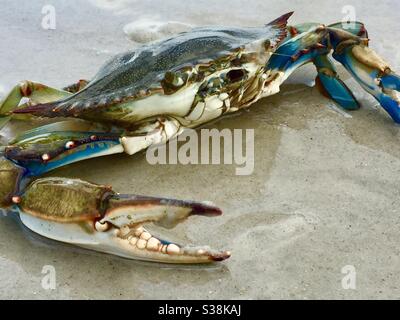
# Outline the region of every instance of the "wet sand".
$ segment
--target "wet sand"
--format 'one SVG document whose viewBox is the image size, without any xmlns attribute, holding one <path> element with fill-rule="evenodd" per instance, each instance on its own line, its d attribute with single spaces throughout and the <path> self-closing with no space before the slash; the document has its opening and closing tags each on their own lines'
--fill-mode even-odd
<svg viewBox="0 0 400 320">
<path fill-rule="evenodd" d="M 148 165 L 143 153 L 132 156 L 120 155 L 90 160 L 57 170 L 53 175 L 79 178 L 112 185 L 119 192 L 213 201 L 224 210 L 224 216 L 212 219 L 195 217 L 168 232 L 168 238 L 232 250 L 233 256 L 225 262 L 208 266 L 174 266 L 132 261 L 86 251 L 45 240 L 28 232 L 10 217 L 0 218 L 0 298 L 101 299 L 196 299 L 241 298 L 245 299 L 294 298 L 300 299 L 323 298 L 400 298 L 399 181 L 400 167 L 399 128 L 349 77 L 340 66 L 339 73 L 353 88 L 363 107 L 355 112 L 341 112 L 314 88 L 307 85 L 316 76 L 313 68 L 308 66 L 299 70 L 283 87 L 279 94 L 259 101 L 250 110 L 207 126 L 219 129 L 255 129 L 255 169 L 253 175 L 237 177 L 234 165 Z M 283 4 L 278 1 L 230 1 L 229 8 L 214 1 L 138 1 L 131 0 L 109 1 L 25 1 L 3 3 L 0 13 L 0 71 L 0 95 L 4 93 L 20 80 L 30 78 L 58 88 L 82 78 L 90 78 L 104 61 L 114 54 L 136 46 L 123 31 L 132 30 L 132 24 L 140 20 L 140 26 L 154 20 L 163 26 L 168 20 L 190 25 L 229 24 L 256 26 L 263 24 L 285 12 L 295 10 L 291 23 L 310 21 L 329 23 L 342 20 L 342 5 L 355 5 L 358 20 L 366 22 L 372 46 L 395 67 L 400 70 L 399 42 L 399 3 L 395 1 L 337 1 L 333 2 L 303 1 Z M 41 29 L 41 9 L 44 4 L 54 4 L 57 15 L 57 30 Z M 341 268 L 346 265 L 353 265 L 357 271 L 356 290 L 343 290 L 341 283 L 342 277 Z M 41 285 L 43 265 L 55 266 L 57 283 L 56 290 L 44 290 Z M 143 35 L 138 40 L 171 33 L 181 24 L 157 30 L 158 34 Z M 22 127 L 12 127 L 0 133 L 7 137 Z"/>
</svg>

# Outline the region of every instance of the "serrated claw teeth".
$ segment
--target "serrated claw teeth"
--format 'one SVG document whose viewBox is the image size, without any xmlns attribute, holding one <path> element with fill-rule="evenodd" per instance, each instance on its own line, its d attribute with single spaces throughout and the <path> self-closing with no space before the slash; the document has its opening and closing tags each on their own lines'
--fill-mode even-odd
<svg viewBox="0 0 400 320">
<path fill-rule="evenodd" d="M 193 263 L 219 261 L 229 258 L 231 254 L 229 251 L 217 251 L 205 246 L 203 247 L 181 246 L 174 243 L 167 243 L 153 236 L 144 228 L 135 226 L 134 228 L 123 227 L 114 235 L 123 242 L 125 247 L 133 249 L 133 254 L 144 257 L 144 260 L 152 260 L 161 262 L 184 263 Z"/>
<path fill-rule="evenodd" d="M 100 232 L 103 232 L 108 230 L 109 228 L 109 224 L 107 222 L 103 223 L 102 223 L 98 221 L 96 221 L 95 225 L 95 229 Z"/>
<path fill-rule="evenodd" d="M 131 237 L 131 239 L 129 239 L 129 243 L 132 245 L 136 245 L 136 244 L 138 240 L 136 237 Z"/>
<path fill-rule="evenodd" d="M 177 245 L 173 244 L 169 244 L 167 247 L 166 252 L 169 254 L 178 254 L 180 253 L 180 249 Z"/>
<path fill-rule="evenodd" d="M 158 251 L 159 249 L 159 247 L 161 243 L 159 240 L 153 237 L 152 237 L 148 240 L 147 245 L 147 249 L 154 251 Z"/>
<path fill-rule="evenodd" d="M 108 228 L 105 232 L 109 231 L 118 239 L 117 242 L 134 257 L 145 260 L 172 263 L 205 263 L 215 261 L 221 261 L 227 259 L 231 253 L 213 250 L 206 246 L 202 247 L 183 246 L 163 240 L 154 236 L 141 225 L 137 224 L 128 225 L 124 225 L 119 228 L 109 221 Z M 197 214 L 204 214 L 202 208 L 208 209 L 210 204 L 203 203 L 195 208 Z M 95 226 L 98 231 L 105 226 L 99 222 Z M 211 212 L 212 216 L 220 212 Z M 114 231 L 110 228 L 116 228 Z M 208 214 L 207 210 L 204 211 Z"/>
<path fill-rule="evenodd" d="M 152 237 L 151 234 L 145 231 L 146 232 L 142 232 L 140 235 L 140 238 L 147 241 L 148 240 Z"/>
<path fill-rule="evenodd" d="M 140 227 L 134 230 L 136 231 L 134 232 L 135 236 L 140 237 L 143 232 L 144 232 L 144 228 L 142 227 Z"/>
<path fill-rule="evenodd" d="M 139 239 L 136 244 L 136 247 L 140 249 L 145 249 L 147 244 L 147 241 L 143 240 L 144 239 Z"/>
</svg>

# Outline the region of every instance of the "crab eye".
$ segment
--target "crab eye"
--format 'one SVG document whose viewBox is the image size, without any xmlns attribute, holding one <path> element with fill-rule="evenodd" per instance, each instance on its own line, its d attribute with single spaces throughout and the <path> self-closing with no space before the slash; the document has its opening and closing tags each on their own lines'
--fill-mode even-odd
<svg viewBox="0 0 400 320">
<path fill-rule="evenodd" d="M 230 83 L 231 82 L 237 82 L 241 80 L 245 77 L 246 73 L 243 69 L 232 69 L 234 70 L 230 70 L 226 75 L 226 76 Z"/>
<path fill-rule="evenodd" d="M 167 71 L 165 74 L 164 78 L 161 82 L 161 84 L 166 94 L 171 94 L 183 87 L 186 82 L 188 77 L 187 73 L 183 73 L 177 72 Z"/>
<path fill-rule="evenodd" d="M 271 47 L 271 41 L 267 39 L 267 40 L 264 41 L 264 47 L 267 52 Z"/>
</svg>

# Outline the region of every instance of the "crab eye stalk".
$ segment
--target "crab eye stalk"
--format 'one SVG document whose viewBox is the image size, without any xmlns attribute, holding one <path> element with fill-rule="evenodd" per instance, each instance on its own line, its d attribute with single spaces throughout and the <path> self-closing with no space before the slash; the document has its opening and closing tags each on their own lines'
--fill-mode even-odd
<svg viewBox="0 0 400 320">
<path fill-rule="evenodd" d="M 188 74 L 184 72 L 179 72 L 167 71 L 164 76 L 164 78 L 161 82 L 165 94 L 172 94 L 174 93 L 185 85 L 188 79 Z"/>
</svg>

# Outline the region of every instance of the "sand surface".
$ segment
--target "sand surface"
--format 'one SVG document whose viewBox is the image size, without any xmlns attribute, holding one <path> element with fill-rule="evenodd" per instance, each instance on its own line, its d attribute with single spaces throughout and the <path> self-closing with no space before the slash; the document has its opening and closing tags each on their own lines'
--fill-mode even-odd
<svg viewBox="0 0 400 320">
<path fill-rule="evenodd" d="M 399 226 L 400 128 L 339 67 L 340 74 L 354 90 L 362 105 L 362 110 L 349 113 L 341 111 L 309 85 L 316 75 L 311 66 L 298 71 L 282 88 L 281 93 L 258 102 L 249 111 L 213 124 L 208 127 L 239 129 L 255 128 L 255 169 L 253 175 L 238 177 L 232 165 L 205 165 L 191 166 L 175 165 L 151 166 L 142 153 L 133 156 L 119 155 L 82 162 L 57 170 L 54 175 L 80 178 L 113 185 L 115 190 L 125 193 L 135 193 L 214 201 L 224 210 L 224 215 L 216 219 L 194 218 L 168 232 L 169 238 L 233 250 L 233 256 L 225 262 L 208 266 L 174 266 L 137 262 L 80 250 L 46 241 L 27 232 L 11 217 L 0 218 L 0 298 L 135 299 L 187 298 L 194 299 L 241 298 L 245 299 L 276 298 L 400 298 L 400 247 Z M 373 47 L 395 67 L 400 67 L 399 20 L 399 1 L 305 1 L 230 0 L 228 6 L 221 1 L 141 0 L 24 1 L 2 1 L 0 13 L 0 94 L 4 94 L 19 80 L 30 78 L 58 88 L 82 78 L 90 78 L 104 61 L 114 54 L 136 46 L 143 42 L 181 31 L 193 25 L 225 24 L 255 26 L 263 24 L 288 11 L 295 10 L 291 23 L 310 21 L 329 23 L 342 20 L 344 5 L 354 5 L 358 19 L 366 23 Z M 47 3 L 55 6 L 57 17 L 57 30 L 45 30 L 41 27 L 42 7 Z M 42 267 L 50 264 L 56 269 L 56 290 L 42 289 Z M 349 264 L 356 268 L 356 290 L 342 289 L 342 268 Z M 10 126 L 0 133 L 7 138 L 24 126 Z"/>
</svg>

